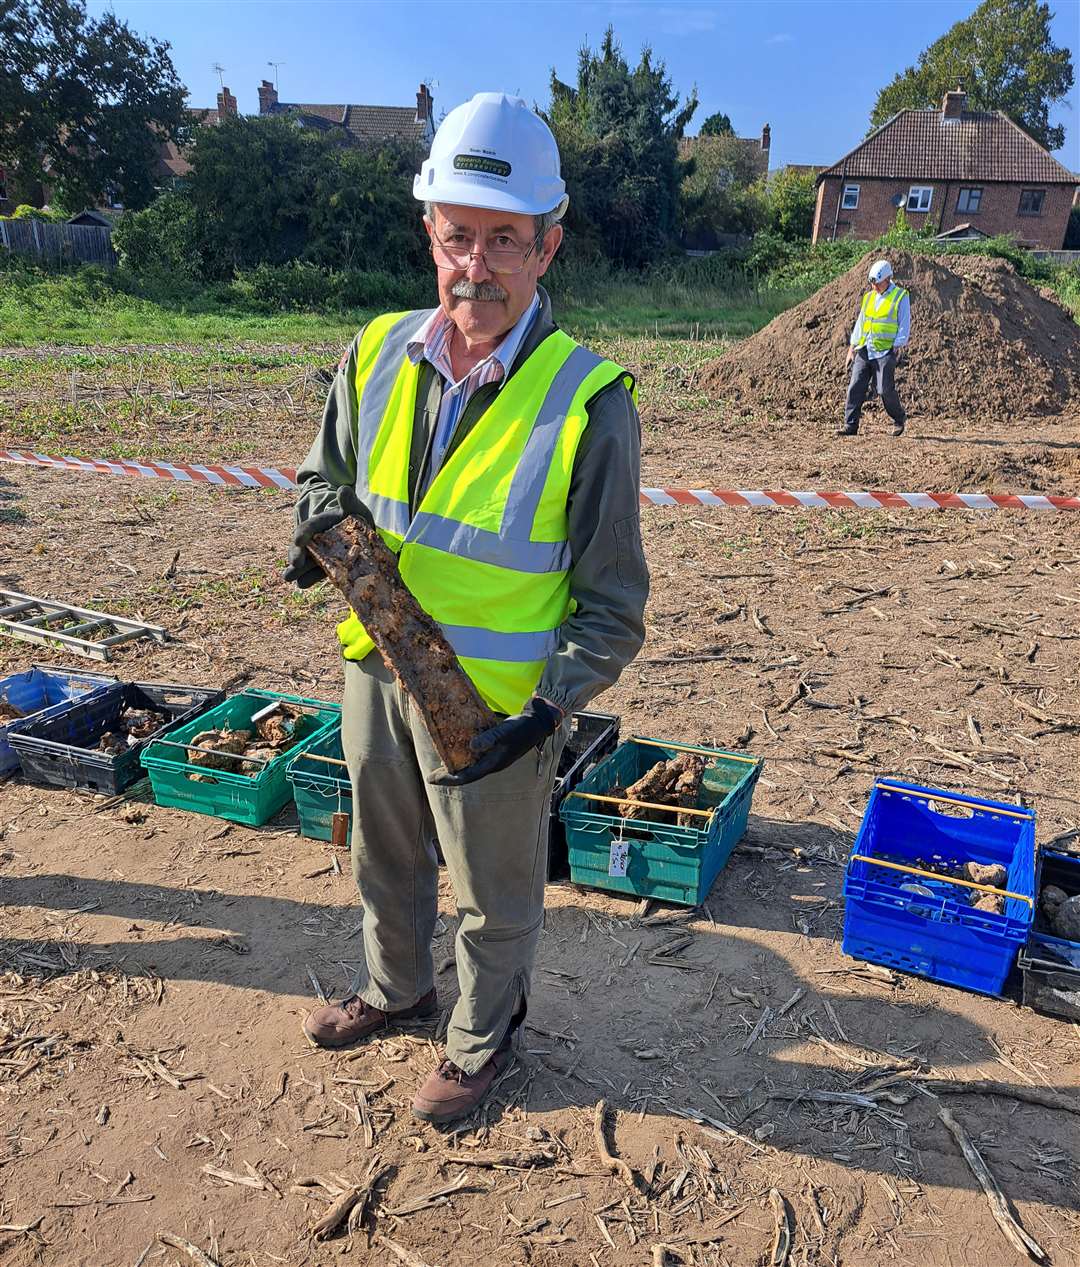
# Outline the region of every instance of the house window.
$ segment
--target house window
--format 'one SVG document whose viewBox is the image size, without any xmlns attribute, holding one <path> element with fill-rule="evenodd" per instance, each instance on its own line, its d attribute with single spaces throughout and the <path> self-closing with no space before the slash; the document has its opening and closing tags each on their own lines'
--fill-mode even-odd
<svg viewBox="0 0 1080 1267">
<path fill-rule="evenodd" d="M 1041 189 L 1022 189 L 1020 198 L 1018 214 L 1022 216 L 1038 216 L 1042 214 L 1046 191 Z"/>
<path fill-rule="evenodd" d="M 858 208 L 860 187 L 858 184 L 847 184 L 843 187 L 842 204 L 842 209 L 849 210 L 854 210 Z"/>
<path fill-rule="evenodd" d="M 909 212 L 928 212 L 931 205 L 933 187 L 926 187 L 914 186 L 909 189 L 906 208 Z"/>
<path fill-rule="evenodd" d="M 961 188 L 958 193 L 956 211 L 971 214 L 977 214 L 980 210 L 982 188 L 974 188 Z"/>
</svg>

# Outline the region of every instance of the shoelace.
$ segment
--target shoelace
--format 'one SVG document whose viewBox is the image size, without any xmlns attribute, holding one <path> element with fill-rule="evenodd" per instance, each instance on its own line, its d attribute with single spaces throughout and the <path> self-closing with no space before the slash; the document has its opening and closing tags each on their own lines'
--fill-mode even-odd
<svg viewBox="0 0 1080 1267">
<path fill-rule="evenodd" d="M 456 1079 L 460 1084 L 465 1076 L 463 1071 L 447 1059 L 444 1059 L 440 1065 L 438 1071 L 440 1077 L 446 1080 Z"/>
</svg>

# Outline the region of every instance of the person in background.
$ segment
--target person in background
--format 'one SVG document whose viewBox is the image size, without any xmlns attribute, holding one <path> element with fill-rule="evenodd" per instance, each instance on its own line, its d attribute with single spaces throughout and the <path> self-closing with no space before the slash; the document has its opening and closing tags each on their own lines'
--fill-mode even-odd
<svg viewBox="0 0 1080 1267">
<path fill-rule="evenodd" d="M 851 368 L 844 422 L 836 434 L 844 436 L 857 434 L 862 408 L 872 379 L 884 407 L 893 423 L 893 436 L 900 436 L 905 432 L 906 414 L 895 387 L 895 370 L 900 363 L 910 335 L 910 301 L 908 292 L 893 282 L 893 268 L 887 260 L 881 259 L 874 263 L 869 272 L 870 290 L 864 294 L 859 314 L 850 338 L 846 364 Z"/>
</svg>

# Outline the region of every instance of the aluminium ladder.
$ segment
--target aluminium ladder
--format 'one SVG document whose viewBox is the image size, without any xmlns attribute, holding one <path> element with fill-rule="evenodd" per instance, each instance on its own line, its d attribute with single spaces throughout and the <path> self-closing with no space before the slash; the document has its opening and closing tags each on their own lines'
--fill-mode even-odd
<svg viewBox="0 0 1080 1267">
<path fill-rule="evenodd" d="M 100 611 L 73 606 L 12 591 L 0 590 L 0 633 L 19 640 L 68 649 L 78 654 L 103 661 L 111 661 L 113 648 L 124 642 L 146 637 L 162 643 L 168 640 L 168 632 L 163 628 Z M 92 631 L 102 636 L 84 637 Z"/>
</svg>

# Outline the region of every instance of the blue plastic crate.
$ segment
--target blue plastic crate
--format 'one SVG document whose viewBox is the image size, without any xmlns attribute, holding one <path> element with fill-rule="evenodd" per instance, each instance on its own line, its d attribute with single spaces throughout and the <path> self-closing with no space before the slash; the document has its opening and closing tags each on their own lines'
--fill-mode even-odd
<svg viewBox="0 0 1080 1267">
<path fill-rule="evenodd" d="M 1018 806 L 890 780 L 874 786 L 846 871 L 843 888 L 846 903 L 843 948 L 845 954 L 985 994 L 999 995 L 1034 921 L 1035 812 Z M 979 892 L 944 876 L 932 874 L 936 866 L 957 867 L 968 861 L 1003 864 L 1007 872 L 1003 913 L 975 910 L 968 901 Z"/>
<path fill-rule="evenodd" d="M 55 668 L 35 665 L 26 671 L 0 678 L 0 699 L 19 711 L 23 716 L 0 724 L 0 779 L 12 773 L 19 767 L 19 759 L 9 743 L 9 735 L 25 728 L 28 723 L 42 720 L 53 715 L 71 700 L 118 683 L 116 678 L 74 669 Z"/>
<path fill-rule="evenodd" d="M 612 754 L 598 763 L 563 801 L 560 814 L 566 829 L 572 882 L 687 905 L 700 905 L 745 831 L 753 792 L 763 764 L 760 759 L 713 749 L 633 738 L 621 743 Z M 581 793 L 607 794 L 614 785 L 625 787 L 646 773 L 652 766 L 689 750 L 709 758 L 696 808 L 713 810 L 700 827 L 678 825 L 673 811 L 670 823 L 624 819 L 600 802 L 586 800 Z M 627 846 L 625 874 L 612 874 L 619 841 Z"/>
<path fill-rule="evenodd" d="M 327 841 L 332 839 L 333 817 L 342 812 L 349 817 L 349 833 L 345 839 L 351 838 L 352 807 L 351 783 L 345 766 L 330 763 L 343 761 L 340 722 L 316 734 L 289 763 L 286 769 L 286 779 L 291 786 L 302 836 Z M 320 757 L 330 759 L 321 762 Z"/>
</svg>

